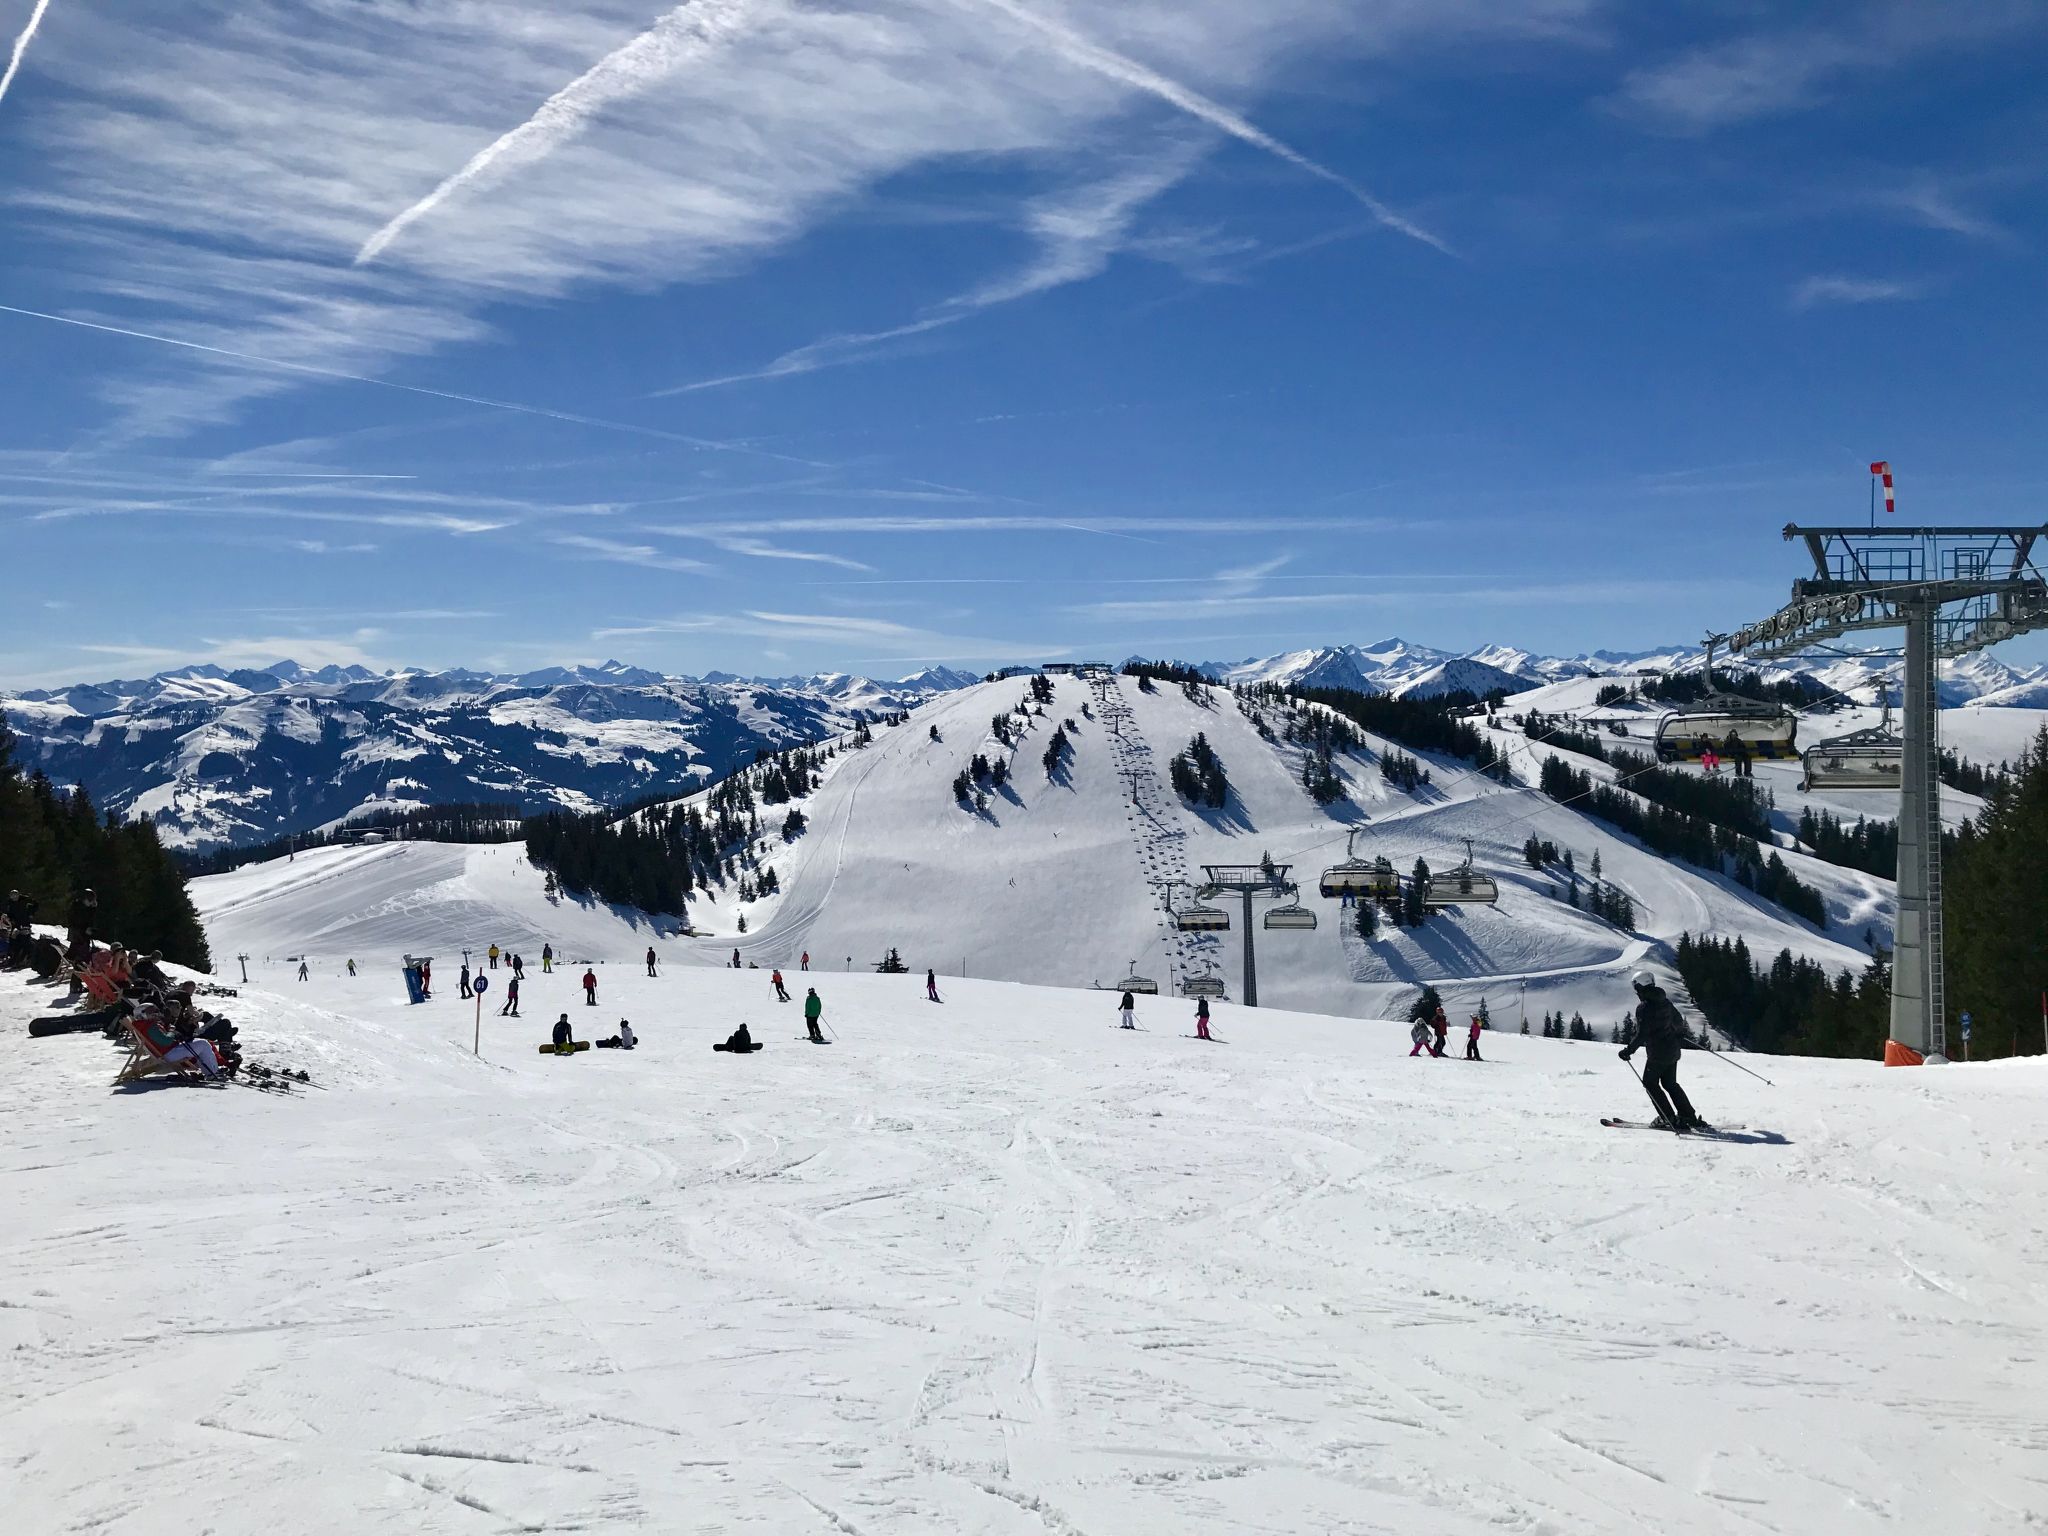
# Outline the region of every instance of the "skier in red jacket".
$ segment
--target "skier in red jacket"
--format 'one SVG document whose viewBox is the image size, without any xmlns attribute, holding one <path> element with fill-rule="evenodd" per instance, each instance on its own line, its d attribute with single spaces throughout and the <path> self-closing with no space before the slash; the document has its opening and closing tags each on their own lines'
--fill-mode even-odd
<svg viewBox="0 0 2048 1536">
<path fill-rule="evenodd" d="M 581 981 L 586 994 L 586 1005 L 595 1006 L 596 1002 L 597 979 L 593 969 L 587 969 Z"/>
</svg>

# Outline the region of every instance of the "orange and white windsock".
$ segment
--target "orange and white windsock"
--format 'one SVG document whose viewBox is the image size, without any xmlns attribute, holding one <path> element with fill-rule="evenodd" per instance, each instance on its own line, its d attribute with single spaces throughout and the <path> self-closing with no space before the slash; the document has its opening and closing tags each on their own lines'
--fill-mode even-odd
<svg viewBox="0 0 2048 1536">
<path fill-rule="evenodd" d="M 1870 464 L 1870 473 L 1881 480 L 1887 514 L 1896 514 L 1893 479 L 1891 467 L 1887 461 L 1875 461 Z"/>
</svg>

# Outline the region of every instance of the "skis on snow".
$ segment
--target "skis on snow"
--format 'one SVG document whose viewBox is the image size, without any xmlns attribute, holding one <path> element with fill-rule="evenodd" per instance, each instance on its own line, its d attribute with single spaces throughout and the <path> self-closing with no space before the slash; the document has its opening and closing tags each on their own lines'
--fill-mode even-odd
<svg viewBox="0 0 2048 1536">
<path fill-rule="evenodd" d="M 1602 1117 L 1600 1123 L 1608 1128 L 1615 1128 L 1654 1131 L 1711 1138 L 1717 1134 L 1748 1131 L 1749 1127 L 1742 1125 L 1721 1125 L 1682 1132 L 1660 1122 L 1649 1122 L 1613 1117 Z"/>
</svg>

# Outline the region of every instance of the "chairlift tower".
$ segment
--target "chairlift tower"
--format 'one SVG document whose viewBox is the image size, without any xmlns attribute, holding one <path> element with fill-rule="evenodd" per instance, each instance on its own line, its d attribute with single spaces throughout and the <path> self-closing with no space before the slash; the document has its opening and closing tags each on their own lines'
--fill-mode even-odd
<svg viewBox="0 0 2048 1536">
<path fill-rule="evenodd" d="M 2030 561 L 2048 527 L 1802 527 L 1787 524 L 1782 536 L 1805 541 L 1815 575 L 1794 582 L 1791 601 L 1773 615 L 1727 636 L 1729 652 L 1759 661 L 1785 657 L 1851 632 L 1904 630 L 1903 755 L 1890 1039 L 1926 1057 L 1946 1057 L 1939 761 L 1938 663 L 2033 630 L 2048 629 L 2048 585 Z"/>
<path fill-rule="evenodd" d="M 1243 901 L 1243 1005 L 1249 1007 L 1258 1006 L 1255 958 L 1255 928 L 1252 905 L 1254 895 L 1282 896 L 1287 893 L 1290 864 L 1229 865 L 1204 864 L 1204 887 L 1240 895 Z"/>
</svg>

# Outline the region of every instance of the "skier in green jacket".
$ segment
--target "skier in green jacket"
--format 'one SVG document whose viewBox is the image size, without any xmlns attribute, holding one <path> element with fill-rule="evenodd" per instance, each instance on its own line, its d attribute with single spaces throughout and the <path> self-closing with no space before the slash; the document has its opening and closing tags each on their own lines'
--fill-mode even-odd
<svg viewBox="0 0 2048 1536">
<path fill-rule="evenodd" d="M 810 1040 L 815 1043 L 825 1043 L 825 1038 L 821 1031 L 822 1001 L 814 988 L 809 988 L 804 1006 L 804 1013 Z"/>
</svg>

